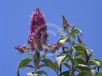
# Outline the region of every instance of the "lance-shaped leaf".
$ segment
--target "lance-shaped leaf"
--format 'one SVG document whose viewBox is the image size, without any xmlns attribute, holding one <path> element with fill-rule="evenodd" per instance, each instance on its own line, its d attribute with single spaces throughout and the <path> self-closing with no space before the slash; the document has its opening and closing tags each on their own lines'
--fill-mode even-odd
<svg viewBox="0 0 102 76">
<path fill-rule="evenodd" d="M 37 69 L 39 69 L 46 66 L 45 64 L 42 64 L 38 66 Z"/>
<path fill-rule="evenodd" d="M 22 68 L 23 67 L 32 61 L 32 59 L 28 58 L 24 58 L 26 59 L 22 59 L 20 62 L 18 66 L 18 68 Z"/>
<path fill-rule="evenodd" d="M 74 38 L 75 38 L 77 34 L 81 32 L 78 28 L 74 27 L 73 27 L 70 33 L 70 35 Z"/>
<path fill-rule="evenodd" d="M 81 70 L 89 70 L 89 67 L 87 65 L 81 64 L 79 64 L 75 67 Z"/>
<path fill-rule="evenodd" d="M 37 73 L 41 75 L 44 74 L 47 76 L 48 76 L 47 72 L 41 70 L 40 69 Z"/>
<path fill-rule="evenodd" d="M 47 68 L 48 67 L 52 69 L 56 72 L 58 71 L 58 68 L 54 62 L 49 59 L 45 59 L 41 61 L 44 62 Z"/>
<path fill-rule="evenodd" d="M 65 38 L 65 42 L 69 42 L 70 40 L 68 39 L 70 38 L 65 35 L 61 35 L 61 38 L 57 41 L 64 40 Z"/>
<path fill-rule="evenodd" d="M 97 74 L 96 72 L 96 76 L 102 76 L 102 72 L 98 72 Z"/>
<path fill-rule="evenodd" d="M 77 64 L 84 64 L 85 62 L 82 58 L 81 59 L 79 55 L 79 57 L 77 56 L 78 57 L 74 57 L 74 63 Z"/>
<path fill-rule="evenodd" d="M 25 75 L 27 76 L 39 76 L 39 74 L 34 72 L 30 72 Z"/>
<path fill-rule="evenodd" d="M 34 73 L 30 72 L 25 75 L 27 76 L 33 76 L 33 74 Z"/>
<path fill-rule="evenodd" d="M 92 69 L 90 69 L 91 76 L 96 76 L 96 70 Z"/>
<path fill-rule="evenodd" d="M 92 76 L 90 73 L 90 71 L 82 71 L 77 75 L 75 76 Z"/>
<path fill-rule="evenodd" d="M 86 52 L 88 56 L 92 56 L 93 50 L 89 49 L 86 49 Z"/>
<path fill-rule="evenodd" d="M 99 59 L 93 58 L 95 59 L 89 60 L 89 62 L 91 65 L 95 65 L 99 67 L 101 67 L 102 63 Z"/>
<path fill-rule="evenodd" d="M 58 66 L 58 68 L 59 68 L 63 60 L 65 59 L 66 55 L 67 54 L 63 54 L 61 55 L 56 58 L 56 62 Z"/>
<path fill-rule="evenodd" d="M 60 39 L 58 42 L 62 44 L 62 45 L 67 41 L 69 40 L 68 37 L 67 37 Z"/>
<path fill-rule="evenodd" d="M 80 37 L 80 36 L 77 35 L 77 39 L 79 43 L 83 43 L 83 42 Z"/>
<path fill-rule="evenodd" d="M 84 51 L 86 50 L 83 44 L 76 42 L 71 43 L 73 44 L 74 48 L 77 52 Z"/>
<path fill-rule="evenodd" d="M 70 76 L 70 72 L 69 71 L 65 71 L 63 72 L 58 76 Z"/>
<path fill-rule="evenodd" d="M 25 58 L 23 59 L 22 59 L 18 65 L 17 74 L 17 76 L 20 76 L 19 72 L 19 68 L 20 69 L 24 67 L 28 67 L 32 68 L 30 67 L 35 68 L 31 65 L 27 65 L 33 60 L 29 58 Z"/>
<path fill-rule="evenodd" d="M 80 70 L 80 72 L 76 75 L 74 76 L 96 76 L 96 71 L 93 69 L 89 69 L 91 70 Z"/>
</svg>

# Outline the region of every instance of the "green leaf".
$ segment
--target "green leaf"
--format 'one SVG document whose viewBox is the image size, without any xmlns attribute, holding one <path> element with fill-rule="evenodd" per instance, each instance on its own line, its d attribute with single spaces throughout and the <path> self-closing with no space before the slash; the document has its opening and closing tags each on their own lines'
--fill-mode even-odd
<svg viewBox="0 0 102 76">
<path fill-rule="evenodd" d="M 84 64 L 85 62 L 82 58 L 76 57 L 74 57 L 74 63 L 77 64 Z"/>
<path fill-rule="evenodd" d="M 26 67 L 33 68 L 34 70 L 35 67 L 31 65 L 27 64 L 28 65 L 23 66 L 23 68 Z"/>
<path fill-rule="evenodd" d="M 77 75 L 75 76 L 92 76 L 90 73 L 90 71 L 82 71 Z"/>
<path fill-rule="evenodd" d="M 30 67 L 34 68 L 33 67 L 32 65 L 28 65 L 28 62 L 29 64 L 32 60 L 29 58 L 24 58 L 26 59 L 22 59 L 18 65 L 17 74 L 17 76 L 20 76 L 19 72 L 19 68 L 20 69 L 24 67 L 29 67 L 32 68 Z"/>
<path fill-rule="evenodd" d="M 46 66 L 52 69 L 56 72 L 57 72 L 58 68 L 54 62 L 49 59 L 45 59 L 41 61 L 44 62 Z"/>
<path fill-rule="evenodd" d="M 79 43 L 83 43 L 83 42 L 80 37 L 81 36 L 77 36 L 77 39 Z"/>
<path fill-rule="evenodd" d="M 47 72 L 41 70 L 37 72 L 37 73 L 41 75 L 44 74 L 47 76 L 48 76 Z"/>
<path fill-rule="evenodd" d="M 92 56 L 93 54 L 93 50 L 89 49 L 86 49 L 86 52 L 88 56 Z"/>
<path fill-rule="evenodd" d="M 75 38 L 77 34 L 81 32 L 78 28 L 74 27 L 73 27 L 70 33 L 70 35 L 74 38 Z"/>
<path fill-rule="evenodd" d="M 33 72 L 30 72 L 25 75 L 27 76 L 33 76 Z"/>
<path fill-rule="evenodd" d="M 89 70 L 89 67 L 87 65 L 81 64 L 79 64 L 75 67 L 78 68 L 81 70 Z"/>
<path fill-rule="evenodd" d="M 83 44 L 77 42 L 73 42 L 74 49 L 78 52 L 83 51 L 85 51 L 86 50 Z"/>
<path fill-rule="evenodd" d="M 66 41 L 67 40 L 68 42 L 68 37 L 63 37 L 65 38 L 61 38 L 61 39 L 57 41 L 63 45 Z"/>
<path fill-rule="evenodd" d="M 25 75 L 27 76 L 38 76 L 40 75 L 36 72 L 30 72 Z"/>
<path fill-rule="evenodd" d="M 62 41 L 61 42 L 63 41 L 66 42 L 69 42 L 69 38 L 67 36 L 63 35 L 62 35 L 60 39 L 59 38 L 58 42 Z"/>
<path fill-rule="evenodd" d="M 90 69 L 91 76 L 96 76 L 96 70 L 92 69 Z"/>
<path fill-rule="evenodd" d="M 91 65 L 95 65 L 99 67 L 101 67 L 102 63 L 99 59 L 94 58 L 94 59 L 89 60 L 89 62 Z"/>
<path fill-rule="evenodd" d="M 66 28 L 62 27 L 61 31 L 64 32 L 66 31 Z"/>
<path fill-rule="evenodd" d="M 24 58 L 26 59 L 22 59 L 19 64 L 18 67 L 19 68 L 21 68 L 26 65 L 32 61 L 30 58 Z"/>
<path fill-rule="evenodd" d="M 44 53 L 42 57 L 44 58 L 42 59 L 46 59 L 46 53 Z"/>
<path fill-rule="evenodd" d="M 66 56 L 66 54 L 63 54 L 57 57 L 56 58 L 56 62 L 58 66 L 58 69 L 65 58 Z"/>
<path fill-rule="evenodd" d="M 84 57 L 85 53 L 84 51 L 83 51 L 77 51 L 78 55 L 83 55 Z"/>
<path fill-rule="evenodd" d="M 102 72 L 98 72 L 97 74 L 96 72 L 96 76 L 102 76 Z"/>
<path fill-rule="evenodd" d="M 37 69 L 39 69 L 46 66 L 45 64 L 40 64 L 42 65 L 39 65 Z"/>
<path fill-rule="evenodd" d="M 63 72 L 58 76 L 70 76 L 70 75 L 69 71 L 65 71 Z"/>
</svg>

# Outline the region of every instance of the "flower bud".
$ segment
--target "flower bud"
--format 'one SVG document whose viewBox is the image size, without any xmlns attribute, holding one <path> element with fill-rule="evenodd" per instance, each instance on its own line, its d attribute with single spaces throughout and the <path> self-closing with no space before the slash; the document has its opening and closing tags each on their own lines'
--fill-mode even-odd
<svg viewBox="0 0 102 76">
<path fill-rule="evenodd" d="M 26 49 L 26 47 L 22 46 L 16 46 L 15 49 L 17 49 L 20 53 L 24 53 Z"/>
</svg>

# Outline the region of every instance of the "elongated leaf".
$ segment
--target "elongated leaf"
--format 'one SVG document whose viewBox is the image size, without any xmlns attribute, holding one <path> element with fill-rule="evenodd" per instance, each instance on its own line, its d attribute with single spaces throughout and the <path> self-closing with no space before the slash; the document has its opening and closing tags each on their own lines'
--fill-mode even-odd
<svg viewBox="0 0 102 76">
<path fill-rule="evenodd" d="M 27 76 L 38 76 L 40 75 L 36 72 L 30 72 L 25 75 Z"/>
<path fill-rule="evenodd" d="M 70 76 L 70 75 L 69 71 L 65 71 L 63 72 L 58 76 Z"/>
<path fill-rule="evenodd" d="M 27 76 L 31 76 L 35 75 L 31 72 L 30 72 L 25 75 Z"/>
<path fill-rule="evenodd" d="M 44 53 L 42 57 L 44 58 L 42 59 L 46 59 L 46 53 Z"/>
<path fill-rule="evenodd" d="M 41 70 L 37 72 L 37 73 L 41 75 L 44 74 L 47 76 L 48 76 L 47 72 Z"/>
<path fill-rule="evenodd" d="M 32 61 L 30 58 L 24 58 L 26 59 L 22 59 L 19 64 L 18 67 L 19 68 L 21 68 L 26 65 Z"/>
<path fill-rule="evenodd" d="M 95 65 L 99 67 L 101 67 L 102 63 L 100 60 L 95 58 L 96 59 L 89 60 L 89 62 L 91 65 Z"/>
<path fill-rule="evenodd" d="M 66 38 L 61 38 L 58 42 L 62 44 L 64 44 L 67 40 L 67 43 L 69 39 L 67 38 L 69 37 L 64 37 Z"/>
<path fill-rule="evenodd" d="M 74 27 L 73 27 L 70 34 L 73 38 L 75 38 L 77 34 L 81 32 L 78 28 Z"/>
<path fill-rule="evenodd" d="M 64 59 L 65 59 L 66 55 L 67 54 L 63 54 L 61 55 L 56 58 L 56 62 L 58 65 L 59 68 L 61 64 Z"/>
<path fill-rule="evenodd" d="M 27 64 L 28 65 L 23 66 L 23 68 L 27 67 L 32 68 L 34 69 L 35 67 L 31 65 Z"/>
<path fill-rule="evenodd" d="M 28 62 L 29 64 L 32 60 L 29 58 L 24 58 L 26 59 L 22 59 L 18 65 L 17 74 L 17 76 L 20 76 L 19 72 L 19 68 L 20 69 L 24 67 L 29 67 L 27 66 L 32 67 L 34 66 L 28 65 Z"/>
<path fill-rule="evenodd" d="M 63 32 L 67 31 L 65 30 L 67 29 L 63 27 L 61 30 Z"/>
<path fill-rule="evenodd" d="M 87 65 L 81 64 L 79 64 L 75 67 L 78 68 L 81 70 L 89 70 L 89 67 Z"/>
<path fill-rule="evenodd" d="M 58 42 L 62 41 L 61 42 L 63 41 L 66 42 L 69 42 L 69 38 L 67 36 L 63 35 L 62 35 L 60 39 L 59 38 Z"/>
<path fill-rule="evenodd" d="M 85 62 L 82 58 L 76 57 L 74 57 L 74 63 L 77 64 L 84 64 Z"/>
<path fill-rule="evenodd" d="M 26 65 L 21 68 L 29 67 L 27 68 L 33 68 L 34 70 L 35 67 L 31 65 Z M 17 76 L 20 76 L 19 70 L 20 70 L 18 67 L 17 72 Z"/>
<path fill-rule="evenodd" d="M 92 54 L 93 50 L 89 49 L 86 49 L 86 52 L 88 56 L 92 56 Z"/>
<path fill-rule="evenodd" d="M 84 45 L 83 45 L 80 43 L 74 42 L 73 45 L 76 51 L 85 51 Z"/>
<path fill-rule="evenodd" d="M 77 36 L 77 39 L 79 43 L 83 43 L 83 42 L 79 36 Z"/>
<path fill-rule="evenodd" d="M 99 72 L 95 75 L 98 76 L 102 76 L 102 72 Z"/>
<path fill-rule="evenodd" d="M 90 73 L 90 71 L 82 71 L 77 75 L 75 76 L 92 76 Z"/>
<path fill-rule="evenodd" d="M 96 70 L 92 69 L 90 69 L 90 72 L 91 76 L 96 76 Z"/>
<path fill-rule="evenodd" d="M 42 64 L 38 66 L 38 70 L 39 69 L 46 66 L 45 64 Z"/>
<path fill-rule="evenodd" d="M 52 69 L 56 72 L 57 72 L 57 68 L 58 69 L 55 63 L 49 59 L 43 59 L 45 60 L 41 60 L 46 64 L 46 66 Z"/>
</svg>

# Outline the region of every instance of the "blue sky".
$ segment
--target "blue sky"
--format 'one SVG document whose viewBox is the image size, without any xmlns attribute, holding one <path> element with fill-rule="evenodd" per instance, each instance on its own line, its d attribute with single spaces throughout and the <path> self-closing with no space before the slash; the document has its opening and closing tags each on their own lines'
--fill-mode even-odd
<svg viewBox="0 0 102 76">
<path fill-rule="evenodd" d="M 20 59 L 24 57 L 24 55 L 20 55 L 14 48 L 15 45 L 21 44 L 21 45 L 25 43 L 26 42 L 29 31 L 29 26 L 30 16 L 32 12 L 33 11 L 37 8 L 39 7 L 43 12 L 45 14 L 46 20 L 50 25 L 55 25 L 59 27 L 62 25 L 62 21 L 61 16 L 64 15 L 69 21 L 75 25 L 80 29 L 83 31 L 83 38 L 88 47 L 94 50 L 94 57 L 100 58 L 102 61 L 102 50 L 101 46 L 102 40 L 102 33 L 101 35 L 102 29 L 102 0 L 0 0 L 0 39 L 0 76 L 16 76 L 16 71 L 17 65 Z M 53 34 L 51 33 L 53 37 L 53 39 L 50 35 L 50 40 L 48 41 L 52 40 L 52 41 L 56 40 L 56 35 L 53 36 Z M 54 76 L 54 72 L 49 70 L 49 76 Z M 56 28 L 52 26 L 48 26 L 51 28 L 49 30 L 51 31 Z M 22 71 L 22 76 L 24 76 L 23 72 Z M 52 27 L 53 29 L 51 29 Z"/>
</svg>

